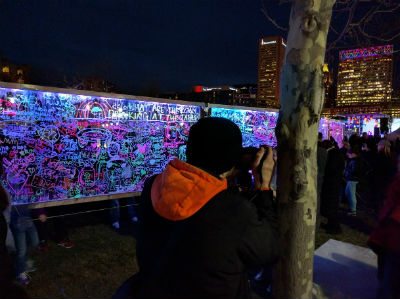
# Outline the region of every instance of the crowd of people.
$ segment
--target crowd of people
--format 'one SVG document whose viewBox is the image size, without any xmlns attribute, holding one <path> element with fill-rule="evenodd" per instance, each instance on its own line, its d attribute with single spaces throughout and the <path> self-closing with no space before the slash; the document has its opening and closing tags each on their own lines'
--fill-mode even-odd
<svg viewBox="0 0 400 299">
<path fill-rule="evenodd" d="M 375 216 L 377 224 L 368 241 L 368 246 L 378 255 L 378 277 L 379 283 L 378 298 L 400 298 L 400 185 L 400 139 L 398 138 L 394 141 L 390 141 L 387 136 L 383 138 L 368 135 L 364 132 L 362 136 L 354 135 L 344 139 L 340 148 L 333 138 L 324 141 L 319 135 L 318 150 L 318 201 L 321 208 L 320 213 L 327 218 L 327 223 L 320 226 L 330 233 L 339 235 L 342 231 L 338 215 L 340 203 L 348 207 L 347 215 L 351 217 L 357 217 L 357 210 L 363 209 L 365 213 Z M 317 230 L 320 225 L 317 221 Z"/>
<path fill-rule="evenodd" d="M 163 172 L 147 180 L 137 209 L 128 211 L 130 220 L 137 224 L 136 253 L 140 272 L 128 279 L 117 291 L 113 298 L 206 297 L 249 298 L 251 293 L 248 281 L 250 270 L 263 269 L 256 276 L 258 278 L 269 271 L 278 258 L 280 249 L 277 226 L 275 161 L 276 153 L 271 147 L 242 148 L 242 135 L 237 125 L 226 119 L 210 117 L 199 120 L 190 130 L 186 154 L 187 162 L 176 159 L 169 163 Z M 347 217 L 357 217 L 361 207 L 377 217 L 378 223 L 367 244 L 378 254 L 379 267 L 380 294 L 386 298 L 395 298 L 399 295 L 400 265 L 400 183 L 399 167 L 400 139 L 395 142 L 363 134 L 363 136 L 352 135 L 349 139 L 344 139 L 341 146 L 332 138 L 324 140 L 319 136 L 317 156 L 318 169 L 317 188 L 318 198 L 316 227 L 336 235 L 342 232 L 339 215 L 340 206 L 347 207 Z M 47 211 L 39 209 L 33 211 L 23 207 L 12 207 L 9 227 L 14 237 L 16 249 L 14 269 L 3 261 L 11 261 L 4 245 L 7 234 L 7 221 L 0 212 L 0 246 L 2 273 L 0 277 L 0 287 L 19 297 L 26 297 L 26 293 L 12 281 L 16 276 L 18 283 L 25 284 L 29 282 L 28 272 L 36 270 L 28 258 L 28 245 L 45 251 L 49 233 Z M 54 217 L 54 234 L 57 244 L 66 248 L 72 248 L 62 217 Z M 113 229 L 119 230 L 119 201 L 113 201 L 110 217 Z M 2 212 L 10 207 L 6 191 L 0 187 L 0 208 Z M 323 223 L 321 215 L 328 221 Z"/>
<path fill-rule="evenodd" d="M 390 183 L 396 175 L 397 171 L 397 163 L 400 152 L 400 139 L 392 142 L 385 138 L 374 137 L 363 133 L 362 136 L 354 135 L 344 139 L 340 149 L 338 144 L 332 137 L 328 140 L 322 140 L 322 134 L 319 135 L 318 150 L 318 197 L 321 214 L 328 219 L 328 223 L 323 226 L 329 233 L 336 234 L 341 233 L 341 230 L 338 219 L 339 202 L 347 203 L 348 207 L 347 215 L 352 216 L 357 216 L 357 206 L 360 201 L 364 209 L 369 213 L 377 215 L 384 202 L 386 192 Z"/>
</svg>

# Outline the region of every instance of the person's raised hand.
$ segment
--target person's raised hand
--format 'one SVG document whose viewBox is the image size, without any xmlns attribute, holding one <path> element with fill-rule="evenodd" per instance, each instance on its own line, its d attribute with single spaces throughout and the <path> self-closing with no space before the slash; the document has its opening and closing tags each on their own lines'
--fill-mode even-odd
<svg viewBox="0 0 400 299">
<path fill-rule="evenodd" d="M 255 183 L 256 189 L 270 189 L 270 183 L 273 175 L 275 164 L 273 149 L 267 146 L 262 146 L 256 154 L 252 166 L 252 171 Z"/>
</svg>

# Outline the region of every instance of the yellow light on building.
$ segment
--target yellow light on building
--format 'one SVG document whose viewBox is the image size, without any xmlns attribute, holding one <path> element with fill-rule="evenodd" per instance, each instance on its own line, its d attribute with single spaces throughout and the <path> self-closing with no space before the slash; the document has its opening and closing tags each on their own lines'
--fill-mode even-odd
<svg viewBox="0 0 400 299">
<path fill-rule="evenodd" d="M 338 76 L 337 102 L 337 106 L 349 106 L 370 104 L 389 103 L 391 98 L 393 63 L 392 58 L 393 46 L 389 45 L 385 46 L 381 46 L 364 49 L 360 49 L 341 51 L 340 56 Z"/>
<path fill-rule="evenodd" d="M 259 43 L 258 79 L 257 106 L 279 108 L 280 102 L 280 77 L 282 64 L 283 62 L 286 45 L 282 37 L 270 37 L 268 38 L 262 38 Z"/>
</svg>

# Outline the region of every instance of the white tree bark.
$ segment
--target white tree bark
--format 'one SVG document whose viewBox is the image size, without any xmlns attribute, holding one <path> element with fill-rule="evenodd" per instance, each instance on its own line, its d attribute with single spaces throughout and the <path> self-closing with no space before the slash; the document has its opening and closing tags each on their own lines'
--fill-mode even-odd
<svg viewBox="0 0 400 299">
<path fill-rule="evenodd" d="M 293 0 L 290 18 L 290 28 L 288 33 L 286 55 L 281 74 L 281 105 L 276 133 L 278 140 L 278 203 L 280 236 L 283 249 L 281 257 L 275 269 L 273 292 L 275 298 L 312 298 L 312 284 L 317 194 L 317 144 L 318 126 L 324 98 L 324 88 L 322 82 L 322 69 L 324 62 L 327 38 L 334 0 Z"/>
</svg>

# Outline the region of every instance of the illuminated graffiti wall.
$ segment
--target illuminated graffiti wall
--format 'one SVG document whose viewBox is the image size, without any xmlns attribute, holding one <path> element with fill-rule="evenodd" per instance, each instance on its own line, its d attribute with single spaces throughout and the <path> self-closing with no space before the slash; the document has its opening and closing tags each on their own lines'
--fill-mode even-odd
<svg viewBox="0 0 400 299">
<path fill-rule="evenodd" d="M 105 194 L 140 191 L 146 178 L 155 173 L 161 172 L 169 161 L 176 157 L 185 159 L 185 146 L 190 126 L 200 118 L 200 106 L 170 104 L 132 100 L 35 91 L 0 88 L 0 152 L 4 173 L 1 181 L 12 197 L 13 204 L 31 203 Z"/>
<path fill-rule="evenodd" d="M 252 110 L 232 109 L 212 107 L 210 116 L 228 118 L 238 125 L 242 133 L 243 139 L 243 146 L 246 147 L 251 146 L 258 147 L 262 145 L 276 146 L 277 143 L 275 135 L 275 129 L 278 117 L 278 112 L 272 112 Z"/>
<path fill-rule="evenodd" d="M 264 144 L 271 146 L 276 146 L 277 142 L 275 134 L 275 129 L 279 113 L 277 112 L 260 111 L 256 110 L 233 109 L 216 107 L 211 107 L 211 116 L 227 118 L 231 120 L 237 124 L 242 132 L 243 140 L 243 146 L 245 147 L 252 146 L 257 147 Z M 344 125 L 342 122 L 321 118 L 318 131 L 323 133 L 323 139 L 328 139 L 331 135 L 340 145 L 343 139 Z"/>
<path fill-rule="evenodd" d="M 344 135 L 344 123 L 339 121 L 335 121 L 331 120 L 330 122 L 329 120 L 329 135 L 333 137 L 340 147 L 342 146 Z"/>
<path fill-rule="evenodd" d="M 329 120 L 324 118 L 321 118 L 319 124 L 319 132 L 322 133 L 323 137 L 323 140 L 329 139 Z"/>
<path fill-rule="evenodd" d="M 342 144 L 343 139 L 344 135 L 344 123 L 338 121 L 322 118 L 320 120 L 319 126 L 319 130 L 323 135 L 323 140 L 328 139 L 331 137 L 333 137 L 340 147 Z"/>
</svg>

